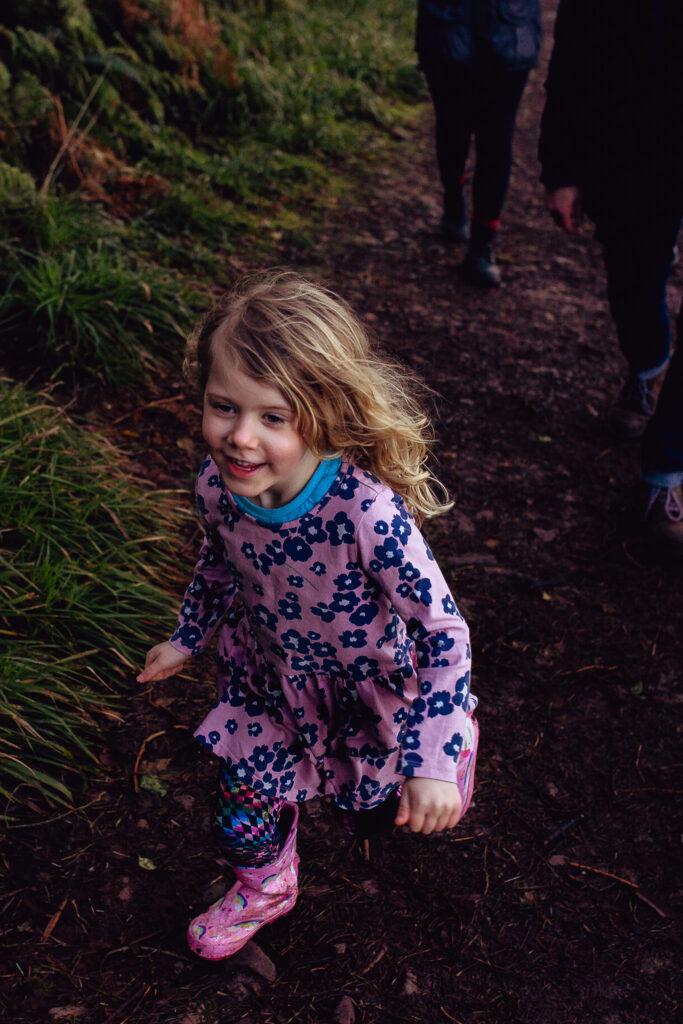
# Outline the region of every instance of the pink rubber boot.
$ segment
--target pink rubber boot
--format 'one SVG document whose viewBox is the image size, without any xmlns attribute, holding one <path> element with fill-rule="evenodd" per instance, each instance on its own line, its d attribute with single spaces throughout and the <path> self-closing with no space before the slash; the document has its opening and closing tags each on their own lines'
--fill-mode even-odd
<svg viewBox="0 0 683 1024">
<path fill-rule="evenodd" d="M 274 862 L 256 867 L 233 867 L 238 882 L 205 912 L 193 919 L 188 928 L 187 939 L 189 947 L 202 958 L 215 961 L 230 957 L 250 941 L 261 927 L 287 913 L 293 908 L 297 898 L 297 872 L 299 860 L 295 847 L 298 817 L 297 805 L 287 804 L 283 807 L 279 823 L 281 831 L 286 838 L 283 848 Z"/>
<path fill-rule="evenodd" d="M 465 722 L 463 742 L 456 769 L 457 782 L 462 798 L 462 805 L 461 820 L 469 807 L 472 797 L 474 786 L 475 769 L 479 734 L 478 722 L 471 715 Z"/>
</svg>

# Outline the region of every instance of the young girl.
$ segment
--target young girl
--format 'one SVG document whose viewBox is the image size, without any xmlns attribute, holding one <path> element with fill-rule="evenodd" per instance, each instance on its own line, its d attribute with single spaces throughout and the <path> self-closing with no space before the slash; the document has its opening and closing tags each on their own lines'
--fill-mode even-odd
<svg viewBox="0 0 683 1024">
<path fill-rule="evenodd" d="M 232 890 L 189 924 L 188 943 L 198 955 L 214 961 L 233 955 L 264 924 L 290 911 L 297 897 L 297 803 L 324 793 L 336 805 L 347 831 L 364 838 L 393 823 L 427 834 L 455 826 L 471 800 L 478 732 L 470 687 L 468 630 L 417 524 L 450 506 L 437 498 L 426 461 L 429 424 L 412 394 L 415 384 L 405 372 L 372 354 L 361 324 L 340 298 L 290 272 L 268 273 L 219 301 L 190 339 L 186 367 L 203 393 L 203 436 L 211 453 L 199 470 L 196 499 L 206 536 L 171 639 L 150 649 L 139 682 L 166 679 L 202 650 L 218 628 L 218 701 L 198 729 L 197 738 L 221 759 L 216 823 L 224 852 L 238 879 Z"/>
</svg>

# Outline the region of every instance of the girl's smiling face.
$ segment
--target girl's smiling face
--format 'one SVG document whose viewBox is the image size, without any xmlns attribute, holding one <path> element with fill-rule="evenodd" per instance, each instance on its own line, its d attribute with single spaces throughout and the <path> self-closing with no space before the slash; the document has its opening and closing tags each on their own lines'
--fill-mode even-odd
<svg viewBox="0 0 683 1024">
<path fill-rule="evenodd" d="M 265 507 L 277 507 L 287 504 L 305 487 L 319 463 L 298 432 L 294 412 L 281 391 L 274 386 L 260 382 L 246 374 L 234 356 L 226 352 L 220 359 L 213 358 L 204 394 L 202 430 L 211 454 L 219 469 L 224 483 L 230 491 Z"/>
</svg>

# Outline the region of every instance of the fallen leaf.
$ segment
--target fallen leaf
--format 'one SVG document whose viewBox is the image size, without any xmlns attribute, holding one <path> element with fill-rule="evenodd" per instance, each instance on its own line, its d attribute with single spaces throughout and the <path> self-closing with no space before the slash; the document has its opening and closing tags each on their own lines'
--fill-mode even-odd
<svg viewBox="0 0 683 1024">
<path fill-rule="evenodd" d="M 362 890 L 369 896 L 373 898 L 379 896 L 379 888 L 377 884 L 374 880 L 370 879 L 364 881 L 360 883 Z"/>
<path fill-rule="evenodd" d="M 417 983 L 417 977 L 414 971 L 407 968 L 405 978 L 404 985 L 402 990 L 402 994 L 407 996 L 414 995 L 419 993 L 419 987 Z"/>
<path fill-rule="evenodd" d="M 334 1018 L 336 1024 L 355 1024 L 356 1017 L 355 1010 L 355 1005 L 352 999 L 348 996 L 344 996 L 336 1008 Z"/>
<path fill-rule="evenodd" d="M 557 538 L 559 530 L 555 529 L 546 530 L 539 528 L 534 528 L 533 532 L 540 539 L 547 543 L 553 541 Z"/>
<path fill-rule="evenodd" d="M 156 870 L 156 866 L 153 861 L 147 858 L 143 857 L 138 857 L 138 863 L 139 867 L 145 870 L 150 871 Z"/>
<path fill-rule="evenodd" d="M 163 798 L 167 794 L 168 790 L 159 777 L 154 774 L 147 774 L 142 776 L 139 783 L 140 788 L 150 792 Z"/>
<path fill-rule="evenodd" d="M 277 975 L 277 971 L 275 965 L 272 961 L 263 951 L 260 947 L 253 942 L 249 942 L 236 954 L 229 959 L 232 966 L 237 965 L 246 967 L 270 982 L 275 982 Z"/>
</svg>

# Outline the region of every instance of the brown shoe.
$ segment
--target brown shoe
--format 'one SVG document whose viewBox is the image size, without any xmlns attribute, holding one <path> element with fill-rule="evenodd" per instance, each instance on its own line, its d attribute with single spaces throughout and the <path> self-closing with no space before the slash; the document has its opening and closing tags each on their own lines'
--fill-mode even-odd
<svg viewBox="0 0 683 1024">
<path fill-rule="evenodd" d="M 607 415 L 607 424 L 614 436 L 621 440 L 636 440 L 643 436 L 648 423 L 656 408 L 657 402 L 666 373 L 666 369 L 655 377 L 648 380 L 642 380 L 636 375 L 630 376 L 623 387 L 619 397 Z"/>
<path fill-rule="evenodd" d="M 668 487 L 659 487 L 643 482 L 641 486 L 642 516 L 646 532 L 651 540 L 668 550 L 672 554 L 683 557 L 683 486 Z"/>
</svg>

